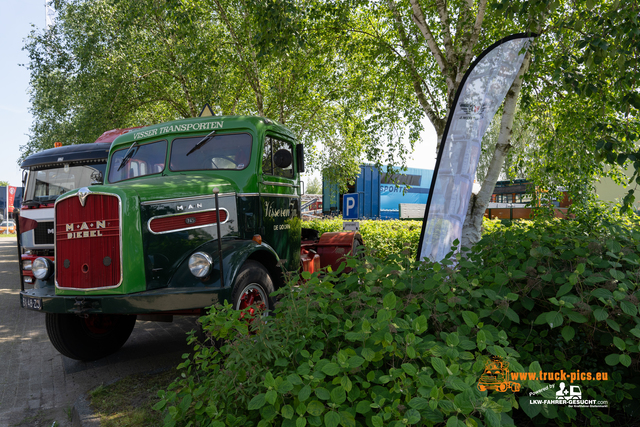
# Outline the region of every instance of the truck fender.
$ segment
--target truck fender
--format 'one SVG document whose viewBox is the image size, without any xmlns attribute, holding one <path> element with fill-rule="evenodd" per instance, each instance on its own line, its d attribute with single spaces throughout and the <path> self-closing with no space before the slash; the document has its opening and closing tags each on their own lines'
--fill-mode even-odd
<svg viewBox="0 0 640 427">
<path fill-rule="evenodd" d="M 216 287 L 220 288 L 220 299 L 231 300 L 232 288 L 239 270 L 248 259 L 253 259 L 263 264 L 270 274 L 276 288 L 282 285 L 282 272 L 278 256 L 273 248 L 264 243 L 258 244 L 252 240 L 241 240 L 235 239 L 222 241 L 224 285 L 220 282 L 219 269 L 219 258 L 218 243 L 214 240 L 203 244 L 186 257 L 169 281 L 168 287 L 178 287 L 193 286 L 197 282 L 197 286 Z M 188 259 L 194 252 L 203 252 L 208 254 L 213 260 L 212 274 L 207 278 L 199 279 L 192 275 L 188 266 Z"/>
</svg>

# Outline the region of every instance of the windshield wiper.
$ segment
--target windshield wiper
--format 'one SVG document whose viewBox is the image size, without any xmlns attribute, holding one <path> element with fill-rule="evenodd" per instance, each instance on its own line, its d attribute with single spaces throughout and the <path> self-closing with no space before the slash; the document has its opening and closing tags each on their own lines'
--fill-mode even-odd
<svg viewBox="0 0 640 427">
<path fill-rule="evenodd" d="M 186 155 L 187 156 L 188 156 L 199 149 L 207 143 L 216 132 L 218 130 L 213 130 L 211 133 L 206 136 L 193 147 Z"/>
<path fill-rule="evenodd" d="M 39 207 L 41 204 L 41 202 L 31 199 L 32 200 L 27 200 L 22 202 L 23 205 L 30 207 L 34 206 L 35 207 Z"/>
<path fill-rule="evenodd" d="M 137 141 L 134 141 L 127 152 L 123 158 L 121 163 L 118 168 L 117 171 L 119 171 L 124 167 L 134 154 L 133 148 L 137 145 Z"/>
</svg>

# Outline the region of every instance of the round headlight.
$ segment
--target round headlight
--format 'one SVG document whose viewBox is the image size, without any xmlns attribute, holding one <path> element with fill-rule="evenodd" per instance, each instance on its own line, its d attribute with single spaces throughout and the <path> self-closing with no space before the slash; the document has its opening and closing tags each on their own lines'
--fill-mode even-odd
<svg viewBox="0 0 640 427">
<path fill-rule="evenodd" d="M 206 277 L 209 273 L 211 269 L 213 262 L 211 256 L 206 253 L 202 252 L 193 253 L 189 259 L 188 265 L 190 270 L 193 275 L 199 278 Z"/>
<path fill-rule="evenodd" d="M 36 278 L 41 280 L 45 280 L 50 277 L 53 270 L 51 262 L 46 258 L 41 257 L 34 260 L 32 264 L 32 270 L 33 274 Z"/>
</svg>

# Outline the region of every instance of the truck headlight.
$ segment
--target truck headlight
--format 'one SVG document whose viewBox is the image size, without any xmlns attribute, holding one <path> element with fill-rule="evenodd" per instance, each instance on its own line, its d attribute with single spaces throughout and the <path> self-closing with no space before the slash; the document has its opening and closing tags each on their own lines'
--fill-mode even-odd
<svg viewBox="0 0 640 427">
<path fill-rule="evenodd" d="M 211 269 L 213 262 L 211 256 L 206 253 L 202 252 L 196 252 L 189 257 L 188 265 L 190 270 L 193 275 L 199 278 L 206 277 L 209 273 Z"/>
<path fill-rule="evenodd" d="M 31 271 L 32 269 L 32 261 L 30 260 L 27 260 L 23 261 L 23 270 L 26 270 Z"/>
<path fill-rule="evenodd" d="M 40 257 L 33 261 L 32 266 L 32 271 L 34 275 L 37 279 L 44 280 L 49 278 L 53 272 L 53 266 L 50 260 L 46 258 Z"/>
</svg>

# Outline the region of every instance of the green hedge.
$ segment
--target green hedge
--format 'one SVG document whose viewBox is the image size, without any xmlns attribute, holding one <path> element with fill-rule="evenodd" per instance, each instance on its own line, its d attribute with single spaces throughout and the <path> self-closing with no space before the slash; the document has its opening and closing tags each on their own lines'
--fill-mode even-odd
<svg viewBox="0 0 640 427">
<path fill-rule="evenodd" d="M 360 222 L 360 234 L 362 235 L 366 248 L 372 252 L 373 256 L 380 258 L 385 258 L 393 254 L 402 254 L 415 256 L 421 232 L 422 221 L 378 220 L 364 220 Z M 343 227 L 343 219 L 323 219 L 321 220 L 311 220 L 303 222 L 303 227 L 318 230 L 320 233 L 342 231 Z"/>
<path fill-rule="evenodd" d="M 226 344 L 219 350 L 192 337 L 194 351 L 181 365 L 183 376 L 162 393 L 157 409 L 165 411 L 165 425 L 258 426 L 423 426 L 602 425 L 638 425 L 640 410 L 638 406 L 640 323 L 638 308 L 640 269 L 640 236 L 634 223 L 608 226 L 556 220 L 495 225 L 465 260 L 452 254 L 441 264 L 415 262 L 405 256 L 393 255 L 382 259 L 368 256 L 363 260 L 350 259 L 351 273 L 303 274 L 282 290 L 275 315 L 248 325 L 229 305 L 212 307 L 210 314 L 201 319 L 205 333 L 215 342 Z M 555 399 L 556 387 L 533 397 L 529 395 L 559 381 L 521 380 L 521 392 L 478 391 L 477 384 L 488 359 L 497 356 L 509 363 L 512 372 L 608 372 L 608 381 L 578 381 L 585 399 L 609 402 L 608 408 L 573 408 L 563 405 L 535 405 L 531 399 Z"/>
</svg>

